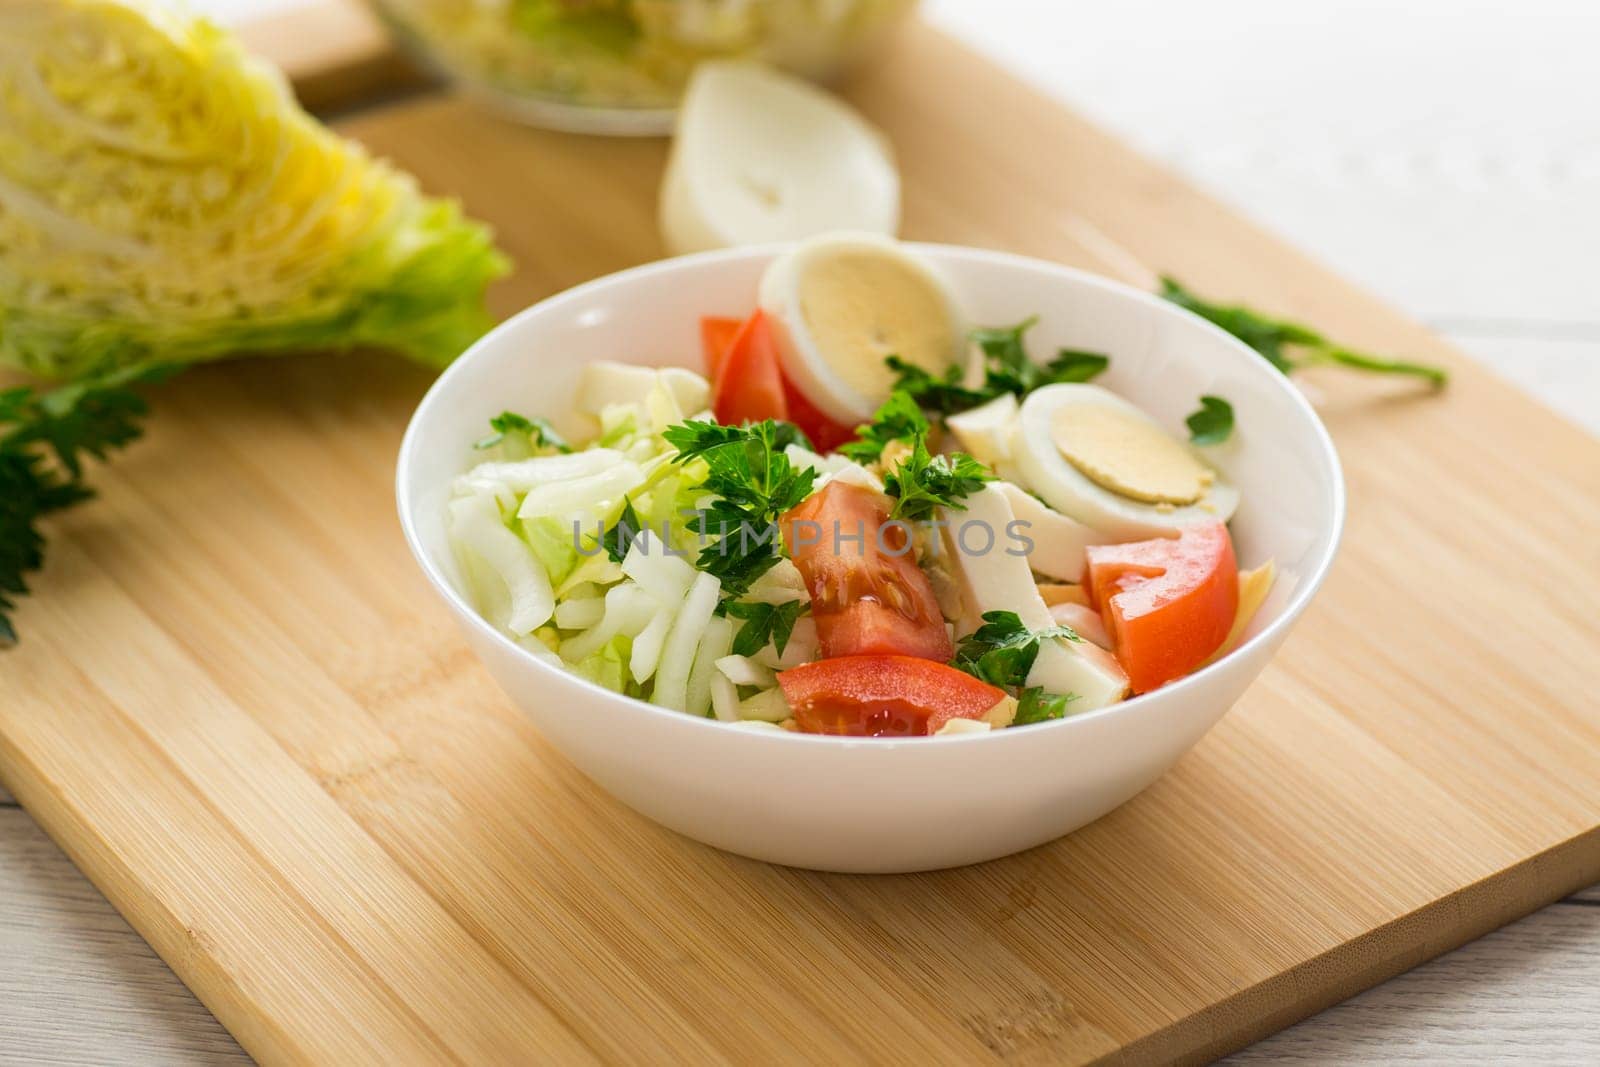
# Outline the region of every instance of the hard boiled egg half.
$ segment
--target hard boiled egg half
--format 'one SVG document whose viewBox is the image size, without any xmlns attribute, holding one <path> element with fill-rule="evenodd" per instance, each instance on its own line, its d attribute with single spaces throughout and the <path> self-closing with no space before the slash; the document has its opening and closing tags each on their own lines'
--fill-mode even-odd
<svg viewBox="0 0 1600 1067">
<path fill-rule="evenodd" d="M 1100 387 L 1088 384 L 1056 384 L 1035 390 L 1021 403 L 1010 458 L 1029 490 L 1041 496 L 1052 508 L 1099 531 L 1112 541 L 1136 540 L 1173 534 L 1183 525 L 1198 521 L 1228 521 L 1237 506 L 1240 495 L 1193 448 L 1175 438 L 1135 405 Z"/>
<path fill-rule="evenodd" d="M 891 391 L 896 377 L 884 361 L 892 354 L 937 376 L 965 359 L 966 323 L 946 281 L 929 265 L 884 236 L 842 232 L 809 239 L 772 262 L 762 278 L 759 300 L 774 327 L 784 375 L 814 404 L 835 421 L 848 426 L 867 421 Z"/>
<path fill-rule="evenodd" d="M 697 65 L 680 106 L 674 143 L 662 185 L 659 210 L 664 242 L 674 254 L 745 244 L 794 239 L 845 228 L 892 234 L 898 226 L 900 191 L 898 175 L 885 139 L 845 102 L 804 81 L 767 67 L 737 62 L 710 62 Z"/>
</svg>

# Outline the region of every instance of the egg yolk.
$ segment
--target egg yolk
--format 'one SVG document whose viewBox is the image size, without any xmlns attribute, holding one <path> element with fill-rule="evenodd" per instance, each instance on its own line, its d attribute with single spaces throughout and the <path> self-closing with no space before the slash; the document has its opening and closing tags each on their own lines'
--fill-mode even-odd
<svg viewBox="0 0 1600 1067">
<path fill-rule="evenodd" d="M 1074 404 L 1061 407 L 1052 421 L 1052 438 L 1061 455 L 1087 478 L 1103 488 L 1136 501 L 1159 506 L 1186 506 L 1200 501 L 1214 480 L 1215 473 L 1198 460 L 1189 450 L 1146 419 L 1114 407 L 1092 404 Z"/>
</svg>

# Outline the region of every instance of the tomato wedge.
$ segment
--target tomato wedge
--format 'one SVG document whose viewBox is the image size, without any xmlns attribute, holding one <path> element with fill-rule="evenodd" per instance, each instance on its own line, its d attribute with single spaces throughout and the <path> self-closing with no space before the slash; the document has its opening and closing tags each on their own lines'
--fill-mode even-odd
<svg viewBox="0 0 1600 1067">
<path fill-rule="evenodd" d="M 780 524 L 786 544 L 807 585 L 823 657 L 895 654 L 947 662 L 954 652 L 931 583 L 918 566 L 903 526 L 888 526 L 888 499 L 873 489 L 834 480 L 785 515 Z"/>
<path fill-rule="evenodd" d="M 729 317 L 703 316 L 700 321 L 702 347 L 708 379 L 715 381 L 724 357 L 745 320 Z"/>
<path fill-rule="evenodd" d="M 809 401 L 780 371 L 779 376 L 787 416 L 772 415 L 763 417 L 785 417 L 802 431 L 819 453 L 828 453 L 855 436 L 854 428 L 835 422 Z M 719 382 L 724 361 L 740 332 L 749 320 L 704 315 L 700 321 L 702 347 L 708 377 L 715 383 Z M 727 422 L 718 411 L 719 421 Z"/>
<path fill-rule="evenodd" d="M 954 718 L 979 719 L 1007 695 L 1001 690 L 942 663 L 910 657 L 890 656 L 852 656 L 821 660 L 778 673 L 779 684 L 794 713 L 796 723 L 803 732 L 855 736 L 920 736 L 934 733 Z"/>
<path fill-rule="evenodd" d="M 777 349 L 769 323 L 764 313 L 758 310 L 741 325 L 729 344 L 715 370 L 712 391 L 713 412 L 720 423 L 734 425 L 771 419 L 788 420 L 789 414 L 779 369 Z M 704 340 L 706 327 L 702 322 L 702 335 Z"/>
<path fill-rule="evenodd" d="M 1146 692 L 1186 674 L 1200 666 L 1226 639 L 1238 608 L 1238 573 L 1234 550 L 1225 524 L 1214 522 L 1183 526 L 1180 536 L 1125 544 L 1094 546 L 1087 549 L 1087 583 L 1090 599 L 1104 619 L 1117 656 L 1128 674 L 1134 693 Z"/>
<path fill-rule="evenodd" d="M 791 381 L 784 377 L 783 383 L 790 419 L 809 439 L 817 452 L 825 454 L 834 450 L 844 443 L 855 438 L 855 428 L 834 421 L 809 401 Z"/>
</svg>

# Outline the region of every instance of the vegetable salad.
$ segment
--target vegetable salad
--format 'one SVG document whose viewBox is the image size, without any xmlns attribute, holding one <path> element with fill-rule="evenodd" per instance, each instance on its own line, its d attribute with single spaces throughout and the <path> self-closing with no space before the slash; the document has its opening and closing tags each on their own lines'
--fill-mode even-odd
<svg viewBox="0 0 1600 1067">
<path fill-rule="evenodd" d="M 737 58 L 773 63 L 812 77 L 829 77 L 911 9 L 913 0 L 507 0 L 497 3 L 450 0 L 375 0 L 378 10 L 449 69 L 498 91 L 586 106 L 613 108 L 663 108 L 672 107 L 696 63 L 706 60 Z"/>
<path fill-rule="evenodd" d="M 762 283 L 758 307 L 742 318 L 702 318 L 705 373 L 598 361 L 584 367 L 573 405 L 583 434 L 565 438 L 546 420 L 508 412 L 492 420 L 475 465 L 455 479 L 447 523 L 465 584 L 481 612 L 531 653 L 614 691 L 682 712 L 760 728 L 855 736 L 949 735 L 1025 726 L 1109 705 L 1183 677 L 1236 644 L 1272 582 L 1271 562 L 1241 574 L 1226 524 L 1240 497 L 1205 451 L 1232 435 L 1234 414 L 1225 397 L 1198 398 L 1187 441 L 1175 438 L 1132 404 L 1091 381 L 1109 366 L 1107 354 L 1066 350 L 1038 359 L 1025 345 L 1032 322 L 975 330 L 932 268 L 887 239 L 836 235 L 807 242 L 774 262 Z"/>
</svg>

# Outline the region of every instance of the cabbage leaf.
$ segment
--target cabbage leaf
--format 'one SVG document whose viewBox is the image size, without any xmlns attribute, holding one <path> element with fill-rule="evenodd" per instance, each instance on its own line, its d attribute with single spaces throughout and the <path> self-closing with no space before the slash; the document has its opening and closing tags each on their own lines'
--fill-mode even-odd
<svg viewBox="0 0 1600 1067">
<path fill-rule="evenodd" d="M 298 107 L 282 77 L 210 22 L 147 0 L 12 0 L 0 7 L 0 362 L 45 376 L 74 378 L 152 362 L 187 363 L 240 354 L 374 347 L 394 350 L 430 366 L 444 366 L 491 324 L 482 298 L 487 284 L 507 269 L 486 228 L 465 218 L 456 202 L 422 196 L 413 179 L 334 134 Z"/>
</svg>

